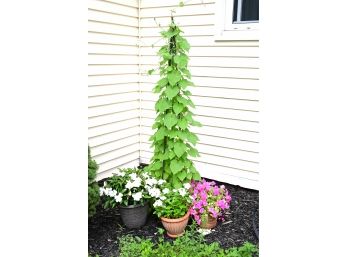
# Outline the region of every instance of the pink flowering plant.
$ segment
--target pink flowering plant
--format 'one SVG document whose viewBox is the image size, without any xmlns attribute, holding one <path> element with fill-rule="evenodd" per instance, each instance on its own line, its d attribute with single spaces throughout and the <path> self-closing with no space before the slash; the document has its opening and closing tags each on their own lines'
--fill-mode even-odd
<svg viewBox="0 0 348 257">
<path fill-rule="evenodd" d="M 190 213 L 199 225 L 203 222 L 207 222 L 209 215 L 214 218 L 223 219 L 223 215 L 225 210 L 229 209 L 231 200 L 231 197 L 228 191 L 224 185 L 218 186 L 216 184 L 213 180 L 209 182 L 203 179 L 202 181 L 195 182 L 194 180 L 191 184 L 192 188 L 192 198 L 193 202 L 190 211 Z"/>
</svg>

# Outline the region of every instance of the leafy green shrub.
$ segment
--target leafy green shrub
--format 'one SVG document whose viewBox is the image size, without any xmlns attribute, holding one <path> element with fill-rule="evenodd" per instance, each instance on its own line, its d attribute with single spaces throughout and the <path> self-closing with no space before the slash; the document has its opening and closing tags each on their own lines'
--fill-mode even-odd
<svg viewBox="0 0 348 257">
<path fill-rule="evenodd" d="M 125 236 L 120 239 L 120 257 L 174 257 L 172 256 L 181 257 L 253 257 L 258 251 L 256 246 L 247 242 L 243 245 L 239 247 L 234 247 L 227 249 L 221 248 L 219 244 L 215 242 L 210 244 L 206 243 L 203 236 L 195 231 L 195 225 L 191 225 L 184 235 L 171 242 L 169 241 L 164 241 L 163 235 L 159 238 L 158 242 L 155 243 L 149 239 L 142 239 L 138 237 L 134 237 L 129 235 Z M 164 230 L 159 228 L 160 233 L 163 234 Z"/>
<path fill-rule="evenodd" d="M 161 58 L 159 70 L 161 78 L 154 87 L 153 92 L 160 93 L 159 98 L 155 105 L 157 116 L 152 128 L 157 130 L 150 138 L 155 151 L 148 169 L 158 178 L 166 179 L 174 188 L 181 188 L 183 183 L 191 182 L 191 179 L 200 180 L 200 175 L 189 157 L 196 157 L 200 155 L 195 147 L 198 137 L 193 133 L 189 131 L 190 126 L 201 126 L 201 124 L 193 119 L 193 114 L 189 109 L 196 107 L 190 98 L 191 92 L 186 88 L 194 84 L 190 81 L 191 75 L 187 67 L 189 57 L 187 54 L 190 46 L 187 40 L 181 36 L 181 29 L 172 21 L 167 31 L 162 31 L 161 34 L 167 43 L 161 47 L 158 53 Z M 150 74 L 154 71 L 149 71 Z"/>
<path fill-rule="evenodd" d="M 97 163 L 91 158 L 90 152 L 90 148 L 88 146 L 88 216 L 90 217 L 94 215 L 96 211 L 96 207 L 99 202 L 100 198 L 99 193 L 99 187 L 96 181 L 95 180 L 98 167 Z"/>
</svg>

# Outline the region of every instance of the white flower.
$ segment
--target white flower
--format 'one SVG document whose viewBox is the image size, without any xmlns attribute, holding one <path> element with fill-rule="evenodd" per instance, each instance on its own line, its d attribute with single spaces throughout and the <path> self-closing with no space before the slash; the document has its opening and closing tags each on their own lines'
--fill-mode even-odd
<svg viewBox="0 0 348 257">
<path fill-rule="evenodd" d="M 155 207 L 164 205 L 162 204 L 164 203 L 160 200 L 156 200 L 153 205 Z"/>
<path fill-rule="evenodd" d="M 148 178 L 150 179 L 146 179 L 146 181 L 145 181 L 147 185 L 151 186 L 154 185 L 155 185 L 159 182 L 157 180 L 153 178 Z"/>
<path fill-rule="evenodd" d="M 144 172 L 143 175 L 144 178 L 149 178 L 150 177 L 148 173 L 146 172 Z"/>
<path fill-rule="evenodd" d="M 166 196 L 163 195 L 159 197 L 161 201 L 162 200 L 166 200 Z"/>
<path fill-rule="evenodd" d="M 129 176 L 134 180 L 136 180 L 138 177 L 136 173 L 131 173 Z"/>
<path fill-rule="evenodd" d="M 171 191 L 167 188 L 165 188 L 162 190 L 163 194 L 166 194 L 170 192 Z"/>
<path fill-rule="evenodd" d="M 179 189 L 178 190 L 178 191 L 181 196 L 185 196 L 187 192 L 185 188 L 181 188 Z"/>
<path fill-rule="evenodd" d="M 159 181 L 158 179 L 158 184 L 161 185 L 165 183 L 166 181 L 162 179 L 160 179 Z"/>
<path fill-rule="evenodd" d="M 188 183 L 186 183 L 182 186 L 184 186 L 184 188 L 188 190 L 189 188 L 190 190 L 191 185 Z"/>
<path fill-rule="evenodd" d="M 129 181 L 127 182 L 125 187 L 128 189 L 132 189 L 134 187 L 133 182 Z"/>
<path fill-rule="evenodd" d="M 157 198 L 161 195 L 161 193 L 159 189 L 157 188 L 150 188 L 149 191 L 150 196 Z"/>
<path fill-rule="evenodd" d="M 134 180 L 133 185 L 133 187 L 139 187 L 141 184 L 141 179 L 138 177 L 137 176 Z"/>
<path fill-rule="evenodd" d="M 109 193 L 110 198 L 111 197 L 115 197 L 117 195 L 117 191 L 116 190 L 112 190 L 112 188 Z"/>
<path fill-rule="evenodd" d="M 120 193 L 119 194 L 114 196 L 115 201 L 117 202 L 121 202 L 122 201 L 122 197 L 123 195 L 124 194 Z"/>
<path fill-rule="evenodd" d="M 99 187 L 99 193 L 101 197 L 104 193 L 104 188 L 102 186 L 100 189 Z"/>
<path fill-rule="evenodd" d="M 173 189 L 173 192 L 177 192 L 178 190 L 177 189 Z"/>
<path fill-rule="evenodd" d="M 135 201 L 139 201 L 142 197 L 142 192 L 139 192 L 132 195 L 132 196 L 134 200 Z"/>
</svg>

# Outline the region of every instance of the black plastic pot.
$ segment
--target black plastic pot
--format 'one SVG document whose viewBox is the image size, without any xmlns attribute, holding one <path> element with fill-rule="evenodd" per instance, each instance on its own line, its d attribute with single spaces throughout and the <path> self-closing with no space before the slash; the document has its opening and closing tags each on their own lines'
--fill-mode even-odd
<svg viewBox="0 0 348 257">
<path fill-rule="evenodd" d="M 121 218 L 124 224 L 129 228 L 137 228 L 142 227 L 146 223 L 149 211 L 149 205 L 147 201 L 144 205 L 140 205 L 120 206 L 120 212 Z"/>
</svg>

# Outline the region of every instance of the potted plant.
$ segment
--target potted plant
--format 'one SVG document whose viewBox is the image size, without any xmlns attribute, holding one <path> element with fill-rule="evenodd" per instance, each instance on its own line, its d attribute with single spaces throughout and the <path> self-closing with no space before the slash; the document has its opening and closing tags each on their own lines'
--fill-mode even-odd
<svg viewBox="0 0 348 257">
<path fill-rule="evenodd" d="M 127 169 L 121 169 L 117 171 L 105 182 L 103 187 L 100 190 L 100 195 L 104 195 L 106 198 L 104 204 L 104 208 L 114 208 L 118 206 L 120 207 L 121 218 L 124 224 L 129 228 L 139 228 L 145 224 L 149 213 L 149 200 L 151 197 L 148 190 L 153 190 L 157 185 L 166 182 L 163 180 L 157 180 L 151 177 L 147 172 L 134 168 L 129 168 Z"/>
<path fill-rule="evenodd" d="M 213 180 L 209 182 L 203 179 L 202 181 L 196 182 L 192 182 L 191 186 L 192 186 L 191 192 L 192 196 L 192 206 L 190 210 L 190 213 L 201 228 L 209 229 L 214 228 L 217 224 L 217 218 L 223 219 L 224 211 L 230 207 L 231 197 L 228 191 L 224 185 L 218 186 L 216 184 Z"/>
<path fill-rule="evenodd" d="M 163 225 L 166 230 L 169 237 L 175 238 L 184 234 L 185 226 L 186 228 L 190 215 L 189 210 L 192 202 L 188 190 L 190 187 L 190 183 L 185 183 L 183 188 L 175 189 L 171 189 L 169 184 L 166 184 L 161 187 L 161 189 L 154 189 L 153 195 L 157 198 L 153 205 L 154 209 L 154 213 L 160 218 Z"/>
</svg>

